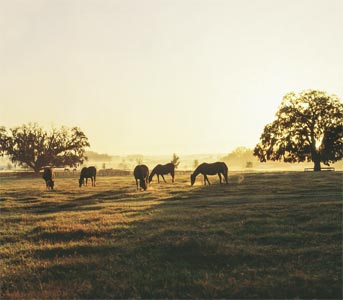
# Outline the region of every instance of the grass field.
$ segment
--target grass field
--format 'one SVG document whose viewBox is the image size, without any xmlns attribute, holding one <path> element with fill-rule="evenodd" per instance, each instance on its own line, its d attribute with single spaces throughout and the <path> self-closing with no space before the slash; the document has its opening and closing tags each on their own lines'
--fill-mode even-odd
<svg viewBox="0 0 343 300">
<path fill-rule="evenodd" d="M 0 218 L 1 241 L 0 256 L 0 298 L 104 299 L 113 298 L 292 298 L 342 298 L 342 172 L 336 172 L 277 172 L 273 173 L 230 173 L 228 185 L 219 185 L 216 177 L 209 177 L 213 185 L 202 187 L 200 175 L 195 186 L 190 187 L 188 175 L 178 176 L 175 183 L 157 184 L 155 179 L 146 192 L 137 192 L 133 177 L 99 177 L 96 187 L 78 188 L 77 178 L 56 178 L 55 191 L 46 191 L 43 179 L 26 179 L 0 178 L 1 213 Z"/>
</svg>

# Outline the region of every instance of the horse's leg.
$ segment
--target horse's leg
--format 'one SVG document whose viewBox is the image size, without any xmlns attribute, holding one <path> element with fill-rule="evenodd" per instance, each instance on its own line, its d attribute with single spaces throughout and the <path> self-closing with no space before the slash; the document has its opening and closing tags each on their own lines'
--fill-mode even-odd
<svg viewBox="0 0 343 300">
<path fill-rule="evenodd" d="M 225 172 L 223 173 L 224 177 L 224 178 L 226 182 L 227 185 L 228 183 L 228 176 L 227 172 Z"/>
<path fill-rule="evenodd" d="M 172 182 L 174 183 L 175 173 L 173 171 L 171 174 L 172 178 Z"/>
<path fill-rule="evenodd" d="M 220 182 L 220 184 L 222 184 L 222 180 L 221 173 L 218 173 L 219 178 Z"/>
<path fill-rule="evenodd" d="M 206 180 L 208 183 L 209 186 L 210 184 L 209 180 L 206 174 L 204 174 L 204 184 L 206 187 Z"/>
<path fill-rule="evenodd" d="M 161 175 L 162 177 L 165 183 L 166 183 L 166 181 L 162 173 Z"/>
<path fill-rule="evenodd" d="M 159 178 L 159 174 L 157 174 L 158 182 L 159 183 L 160 183 Z"/>
<path fill-rule="evenodd" d="M 86 176 L 86 187 L 88 184 L 88 178 Z"/>
<path fill-rule="evenodd" d="M 138 191 L 138 179 L 136 179 L 136 185 Z"/>
</svg>

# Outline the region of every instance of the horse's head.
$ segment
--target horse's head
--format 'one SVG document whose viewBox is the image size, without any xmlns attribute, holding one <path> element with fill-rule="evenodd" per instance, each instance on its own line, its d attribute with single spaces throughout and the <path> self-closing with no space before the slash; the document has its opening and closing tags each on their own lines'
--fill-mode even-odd
<svg viewBox="0 0 343 300">
<path fill-rule="evenodd" d="M 191 174 L 190 178 L 191 180 L 191 185 L 192 187 L 195 181 L 196 176 L 193 174 L 195 173 Z"/>
<path fill-rule="evenodd" d="M 149 183 L 151 183 L 153 175 L 151 174 L 149 177 Z"/>
<path fill-rule="evenodd" d="M 144 192 L 147 188 L 147 187 L 146 183 L 144 179 L 142 179 L 144 180 L 140 179 L 140 187 L 144 189 Z"/>
<path fill-rule="evenodd" d="M 81 187 L 84 183 L 84 179 L 82 178 L 80 178 L 79 181 L 79 185 L 80 189 Z"/>
</svg>

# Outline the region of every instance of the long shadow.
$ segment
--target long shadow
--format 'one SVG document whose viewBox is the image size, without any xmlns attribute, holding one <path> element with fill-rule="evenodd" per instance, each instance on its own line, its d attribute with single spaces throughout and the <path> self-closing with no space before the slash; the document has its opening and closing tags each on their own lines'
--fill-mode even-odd
<svg viewBox="0 0 343 300">
<path fill-rule="evenodd" d="M 44 202 L 37 205 L 33 205 L 28 208 L 29 212 L 34 214 L 38 214 L 53 213 L 67 211 L 84 211 L 99 210 L 103 207 L 95 205 L 107 202 L 127 202 L 130 197 L 132 198 L 129 193 L 123 193 L 112 190 L 102 192 L 85 196 L 78 197 L 74 199 L 68 200 L 61 202 Z"/>
<path fill-rule="evenodd" d="M 94 237 L 101 237 L 106 240 L 96 245 L 77 245 L 67 248 L 57 247 L 32 251 L 33 258 L 47 260 L 58 258 L 56 263 L 44 268 L 36 270 L 35 276 L 29 276 L 33 290 L 39 291 L 39 284 L 57 281 L 69 292 L 66 298 L 188 298 L 269 298 L 341 298 L 342 260 L 340 249 L 341 241 L 341 223 L 329 228 L 336 233 L 326 238 L 327 232 L 311 231 L 314 213 L 321 205 L 308 206 L 307 202 L 297 206 L 294 200 L 287 202 L 287 196 L 297 195 L 296 201 L 300 201 L 296 190 L 280 196 L 275 196 L 275 184 L 257 189 L 261 193 L 260 198 L 253 194 L 254 188 L 249 182 L 245 187 L 231 181 L 229 185 L 215 185 L 208 187 L 195 187 L 179 194 L 172 192 L 158 203 L 135 212 L 142 217 L 137 221 L 128 222 L 127 228 L 110 228 L 99 233 L 90 233 L 80 230 L 73 232 L 69 236 L 62 233 L 52 236 L 45 232 L 32 232 L 32 236 L 57 242 L 85 240 Z M 103 201 L 127 202 L 136 197 L 127 191 L 122 190 L 118 193 L 107 191 L 70 200 L 66 203 L 55 204 L 46 210 L 44 207 L 36 208 L 35 213 L 80 210 L 85 206 L 97 205 Z M 340 201 L 337 191 L 342 189 L 338 187 L 330 194 L 326 194 L 322 207 L 328 206 L 327 199 Z M 332 217 L 332 211 L 327 209 L 317 218 Z M 151 196 L 147 194 L 140 194 L 139 202 Z M 302 222 L 308 222 L 304 230 L 297 225 Z M 283 231 L 273 235 L 267 234 L 277 229 Z M 313 193 L 321 191 L 321 187 L 313 189 Z M 305 197 L 311 197 L 312 193 L 304 193 Z M 342 217 L 337 209 L 336 218 Z M 13 278 L 12 285 L 19 278 Z"/>
</svg>

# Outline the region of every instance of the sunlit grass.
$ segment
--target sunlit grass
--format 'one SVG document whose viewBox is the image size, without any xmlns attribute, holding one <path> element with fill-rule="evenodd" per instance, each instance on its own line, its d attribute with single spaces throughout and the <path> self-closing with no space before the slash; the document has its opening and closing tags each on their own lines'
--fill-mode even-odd
<svg viewBox="0 0 343 300">
<path fill-rule="evenodd" d="M 178 176 L 174 184 L 153 183 L 145 193 L 137 191 L 133 177 L 98 177 L 97 187 L 78 188 L 77 178 L 57 178 L 55 191 L 46 191 L 42 179 L 0 179 L 1 206 L 0 225 L 0 276 L 1 298 L 187 298 L 341 298 L 342 266 L 342 172 L 296 173 L 235 173 L 229 176 L 229 185 L 219 185 L 216 177 L 211 177 L 212 186 L 203 187 L 199 177 L 194 187 L 190 187 L 189 176 Z"/>
</svg>

